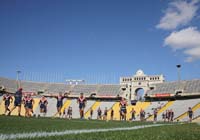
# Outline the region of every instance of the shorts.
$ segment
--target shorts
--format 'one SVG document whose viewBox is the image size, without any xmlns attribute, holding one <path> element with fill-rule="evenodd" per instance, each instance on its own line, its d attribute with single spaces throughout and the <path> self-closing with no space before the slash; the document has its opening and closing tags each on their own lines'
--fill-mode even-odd
<svg viewBox="0 0 200 140">
<path fill-rule="evenodd" d="M 24 108 L 28 108 L 27 104 L 24 104 Z"/>
<path fill-rule="evenodd" d="M 44 109 L 46 106 L 43 104 L 41 104 L 40 107 L 40 109 Z"/>
<path fill-rule="evenodd" d="M 5 106 L 9 106 L 10 105 L 10 101 L 5 101 Z"/>
<path fill-rule="evenodd" d="M 63 104 L 58 103 L 57 106 L 57 108 L 59 108 L 63 106 Z"/>
<path fill-rule="evenodd" d="M 19 100 L 15 100 L 14 102 L 14 106 L 21 106 L 21 101 Z"/>
<path fill-rule="evenodd" d="M 125 114 L 127 113 L 127 110 L 124 108 L 123 109 L 122 107 L 121 112 Z"/>
<path fill-rule="evenodd" d="M 68 115 L 72 115 L 72 112 L 70 111 L 71 112 L 67 112 Z"/>
<path fill-rule="evenodd" d="M 33 109 L 33 105 L 31 104 L 27 104 L 26 103 L 25 108 L 32 109 Z"/>
<path fill-rule="evenodd" d="M 85 105 L 86 104 L 81 104 L 80 102 L 79 107 L 79 109 L 84 109 Z"/>
<path fill-rule="evenodd" d="M 47 112 L 47 108 L 45 106 L 44 110 L 45 114 Z"/>
</svg>

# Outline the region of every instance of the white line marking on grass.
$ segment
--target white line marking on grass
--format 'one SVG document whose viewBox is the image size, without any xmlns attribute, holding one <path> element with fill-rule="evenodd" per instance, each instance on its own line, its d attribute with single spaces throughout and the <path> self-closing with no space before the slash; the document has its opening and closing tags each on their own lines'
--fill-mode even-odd
<svg viewBox="0 0 200 140">
<path fill-rule="evenodd" d="M 153 127 L 161 126 L 166 125 L 171 125 L 169 124 L 153 124 L 151 125 L 145 125 L 130 127 L 113 128 L 101 129 L 91 129 L 75 130 L 68 130 L 62 131 L 46 132 L 38 132 L 26 133 L 10 134 L 0 134 L 0 140 L 16 139 L 25 138 L 34 138 L 43 137 L 58 136 L 70 134 L 77 134 L 88 133 L 103 132 L 114 131 L 118 131 L 133 130 L 146 128 Z"/>
</svg>

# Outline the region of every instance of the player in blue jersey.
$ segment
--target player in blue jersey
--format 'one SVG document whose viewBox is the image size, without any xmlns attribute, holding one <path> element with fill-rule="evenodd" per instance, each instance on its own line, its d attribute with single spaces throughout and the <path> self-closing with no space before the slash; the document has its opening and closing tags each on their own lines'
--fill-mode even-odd
<svg viewBox="0 0 200 140">
<path fill-rule="evenodd" d="M 86 103 L 86 99 L 83 95 L 83 93 L 80 93 L 80 97 L 78 98 L 77 102 L 79 105 L 80 118 L 83 119 L 84 117 L 84 110 Z"/>
<path fill-rule="evenodd" d="M 107 106 L 104 111 L 103 121 L 104 120 L 106 120 L 107 122 L 107 119 L 108 111 Z"/>
<path fill-rule="evenodd" d="M 192 122 L 193 116 L 193 111 L 191 107 L 189 107 L 188 110 L 187 114 L 188 112 L 189 122 Z"/>
<path fill-rule="evenodd" d="M 18 116 L 21 116 L 21 110 L 22 96 L 22 90 L 24 89 L 20 88 L 19 88 L 14 95 L 15 100 L 14 101 L 14 106 L 10 111 L 8 114 L 9 116 L 15 108 L 18 107 Z"/>
<path fill-rule="evenodd" d="M 39 102 L 40 108 L 40 113 L 44 115 L 42 116 L 45 116 L 47 112 L 47 106 L 48 102 L 46 98 L 44 97 L 46 96 L 42 96 L 42 97 Z"/>
<path fill-rule="evenodd" d="M 135 116 L 136 112 L 133 107 L 131 111 L 130 110 L 131 115 L 131 119 L 130 120 L 132 121 L 136 119 Z"/>
<path fill-rule="evenodd" d="M 126 118 L 127 110 L 126 108 L 127 104 L 127 100 L 126 102 L 125 98 L 122 98 L 119 105 L 120 107 L 120 120 L 125 120 L 126 122 Z"/>
<path fill-rule="evenodd" d="M 29 93 L 27 96 L 28 97 L 24 99 L 24 101 L 26 112 L 25 116 L 27 117 L 31 117 L 31 112 L 33 115 L 33 110 L 34 100 Z"/>
<path fill-rule="evenodd" d="M 63 100 L 65 97 L 61 94 L 63 93 L 59 93 L 59 95 L 55 97 L 57 100 L 57 112 L 61 118 L 62 112 L 61 114 L 61 109 L 63 105 Z"/>
<path fill-rule="evenodd" d="M 9 95 L 9 93 L 7 93 L 3 96 L 4 106 L 5 104 L 5 109 L 4 116 L 8 110 L 9 111 L 10 111 L 9 106 L 11 102 L 12 104 L 13 100 L 12 96 Z"/>
</svg>

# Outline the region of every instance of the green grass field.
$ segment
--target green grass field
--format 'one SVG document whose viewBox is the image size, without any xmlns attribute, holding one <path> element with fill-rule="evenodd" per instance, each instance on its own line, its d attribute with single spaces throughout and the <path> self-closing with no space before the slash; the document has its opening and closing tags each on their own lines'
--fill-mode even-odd
<svg viewBox="0 0 200 140">
<path fill-rule="evenodd" d="M 8 136 L 12 134 L 27 133 L 55 132 L 55 131 L 59 132 L 63 131 L 78 130 L 84 130 L 88 129 L 92 130 L 95 129 L 121 128 L 138 126 L 145 125 L 150 125 L 154 123 L 148 122 L 125 122 L 113 121 L 105 122 L 107 121 L 87 120 L 67 120 L 63 119 L 41 118 L 29 118 L 17 117 L 9 116 L 11 117 L 4 116 L 0 116 L 0 136 L 4 135 Z M 132 130 L 115 131 L 103 132 L 84 133 L 76 134 L 65 134 L 57 136 L 36 137 L 30 138 L 25 138 L 23 139 L 44 140 L 49 140 L 53 139 L 60 140 L 64 140 L 68 139 L 73 140 L 98 140 L 102 139 L 111 140 L 124 140 L 122 139 L 131 140 L 190 140 L 200 140 L 200 125 L 195 123 L 185 124 L 179 124 L 175 123 L 171 125 L 158 126 L 154 127 Z"/>
</svg>

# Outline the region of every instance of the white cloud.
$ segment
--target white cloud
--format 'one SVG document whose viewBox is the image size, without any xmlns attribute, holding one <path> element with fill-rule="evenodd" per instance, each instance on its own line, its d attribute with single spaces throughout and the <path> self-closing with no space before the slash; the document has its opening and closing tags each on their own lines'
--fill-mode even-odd
<svg viewBox="0 0 200 140">
<path fill-rule="evenodd" d="M 179 50 L 183 51 L 183 52 L 187 57 L 185 61 L 187 62 L 191 62 L 195 60 L 200 59 L 200 31 L 195 27 L 188 27 L 188 28 L 180 30 L 181 31 L 176 31 L 172 32 L 169 36 L 165 38 L 164 45 L 165 46 L 169 46 L 174 50 Z"/>
<path fill-rule="evenodd" d="M 167 10 L 166 9 L 165 14 L 161 19 L 158 25 L 156 25 L 156 28 L 168 30 L 175 29 L 179 26 L 183 25 L 187 25 L 193 18 L 196 14 L 197 13 L 199 0 L 192 0 L 189 2 L 185 0 L 177 0 L 179 1 L 174 1 L 170 3 L 169 4 Z"/>
<path fill-rule="evenodd" d="M 186 59 L 185 61 L 187 62 L 191 62 L 196 60 L 199 59 L 200 59 L 200 47 L 195 47 L 197 48 L 192 48 L 184 51 L 185 54 L 189 55 Z"/>
</svg>

